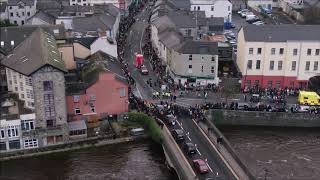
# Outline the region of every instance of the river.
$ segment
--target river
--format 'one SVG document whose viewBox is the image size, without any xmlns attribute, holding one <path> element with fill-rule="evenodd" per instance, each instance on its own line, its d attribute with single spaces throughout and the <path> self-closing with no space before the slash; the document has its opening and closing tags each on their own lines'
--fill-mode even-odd
<svg viewBox="0 0 320 180">
<path fill-rule="evenodd" d="M 142 142 L 108 146 L 61 153 L 24 159 L 14 160 L 4 162 L 0 162 L 0 179 L 3 180 L 84 180 L 172 180 L 178 179 L 177 176 L 169 171 L 165 164 L 165 157 L 161 146 L 150 141 Z"/>
<path fill-rule="evenodd" d="M 244 163 L 246 164 L 257 179 L 280 180 L 319 180 L 320 176 L 320 129 L 292 128 L 256 127 L 218 127 L 221 131 L 231 143 L 234 148 L 239 154 Z"/>
</svg>

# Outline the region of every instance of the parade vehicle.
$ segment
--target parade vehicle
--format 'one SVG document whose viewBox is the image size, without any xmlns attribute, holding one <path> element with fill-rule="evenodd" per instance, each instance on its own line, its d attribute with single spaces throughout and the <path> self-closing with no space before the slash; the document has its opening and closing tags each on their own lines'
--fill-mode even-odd
<svg viewBox="0 0 320 180">
<path fill-rule="evenodd" d="M 168 116 L 167 114 L 165 120 L 167 124 L 174 126 L 176 122 L 177 118 L 173 115 L 172 114 L 168 114 Z"/>
<path fill-rule="evenodd" d="M 135 57 L 135 67 L 139 69 L 143 66 L 144 59 L 142 54 L 137 54 L 136 52 Z"/>
<path fill-rule="evenodd" d="M 204 160 L 200 159 L 195 159 L 197 160 L 193 160 L 193 163 L 195 168 L 199 173 L 204 174 L 209 172 L 209 169 L 207 165 Z"/>
<path fill-rule="evenodd" d="M 148 75 L 149 72 L 146 66 L 145 65 L 141 65 L 140 69 L 140 73 L 143 75 Z"/>
<path fill-rule="evenodd" d="M 320 97 L 316 92 L 308 91 L 300 91 L 299 94 L 298 98 L 298 102 L 300 105 L 304 105 L 319 106 L 320 104 Z"/>
</svg>

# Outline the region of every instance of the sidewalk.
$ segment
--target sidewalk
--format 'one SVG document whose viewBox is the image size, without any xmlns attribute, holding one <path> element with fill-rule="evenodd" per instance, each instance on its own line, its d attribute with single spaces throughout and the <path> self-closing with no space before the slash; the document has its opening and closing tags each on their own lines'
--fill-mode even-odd
<svg viewBox="0 0 320 180">
<path fill-rule="evenodd" d="M 240 167 L 240 166 L 233 157 L 223 145 L 217 144 L 217 136 L 216 138 L 215 134 L 211 133 L 208 132 L 208 126 L 205 124 L 201 122 L 198 123 L 199 127 L 204 131 L 207 136 L 211 141 L 217 148 L 217 149 L 227 162 L 236 173 L 240 179 L 241 180 L 249 180 L 251 179 L 247 174 L 244 169 Z"/>
</svg>

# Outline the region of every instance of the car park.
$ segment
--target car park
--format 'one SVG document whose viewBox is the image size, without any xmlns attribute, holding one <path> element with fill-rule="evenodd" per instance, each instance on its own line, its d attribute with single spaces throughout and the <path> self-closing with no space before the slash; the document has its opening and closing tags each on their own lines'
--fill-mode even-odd
<svg viewBox="0 0 320 180">
<path fill-rule="evenodd" d="M 197 160 L 193 160 L 193 163 L 195 168 L 199 173 L 204 174 L 209 172 L 209 169 L 205 161 L 201 159 L 195 159 Z"/>
<path fill-rule="evenodd" d="M 140 73 L 143 75 L 148 75 L 149 72 L 146 66 L 144 65 L 143 64 L 140 68 Z"/>
<path fill-rule="evenodd" d="M 184 131 L 181 129 L 175 129 L 172 131 L 172 135 L 177 142 L 185 141 L 184 140 Z"/>
<path fill-rule="evenodd" d="M 196 154 L 196 148 L 194 144 L 190 142 L 188 142 L 184 144 L 183 147 L 184 151 L 189 155 Z"/>
</svg>

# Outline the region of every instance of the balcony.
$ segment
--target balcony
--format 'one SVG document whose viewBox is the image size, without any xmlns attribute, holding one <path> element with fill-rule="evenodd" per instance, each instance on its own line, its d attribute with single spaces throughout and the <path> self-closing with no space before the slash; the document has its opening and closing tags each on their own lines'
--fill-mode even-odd
<svg viewBox="0 0 320 180">
<path fill-rule="evenodd" d="M 56 126 L 45 128 L 40 128 L 38 127 L 35 129 L 34 130 L 22 131 L 22 136 L 43 136 L 45 134 L 47 136 L 55 136 L 63 134 L 64 129 L 62 125 L 58 125 Z"/>
</svg>

